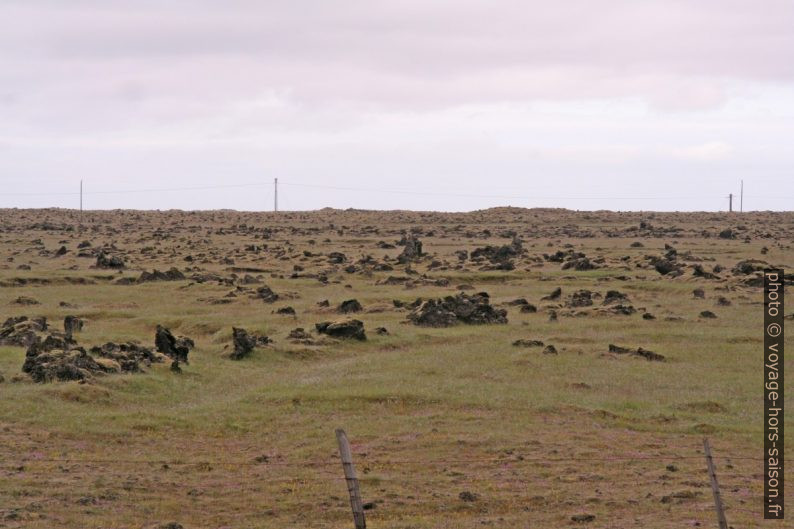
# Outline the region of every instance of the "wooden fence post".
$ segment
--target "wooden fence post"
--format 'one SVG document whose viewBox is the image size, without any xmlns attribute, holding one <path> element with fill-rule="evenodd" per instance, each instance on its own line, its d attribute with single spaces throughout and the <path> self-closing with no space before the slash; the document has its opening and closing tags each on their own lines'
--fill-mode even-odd
<svg viewBox="0 0 794 529">
<path fill-rule="evenodd" d="M 716 475 L 712 458 L 710 446 L 707 438 L 704 438 L 703 443 L 710 481 L 716 510 L 719 529 L 728 529 L 728 525 L 726 519 L 721 499 L 719 487 Z"/>
<path fill-rule="evenodd" d="M 355 474 L 350 446 L 345 432 L 341 429 L 336 429 L 336 434 L 346 482 L 349 493 L 355 528 L 356 529 L 366 529 L 366 523 L 360 491 L 359 484 Z"/>
</svg>

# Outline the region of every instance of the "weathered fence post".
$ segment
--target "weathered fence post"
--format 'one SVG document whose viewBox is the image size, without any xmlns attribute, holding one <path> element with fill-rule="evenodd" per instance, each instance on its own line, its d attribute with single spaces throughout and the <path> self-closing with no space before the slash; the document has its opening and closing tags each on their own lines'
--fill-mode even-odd
<svg viewBox="0 0 794 529">
<path fill-rule="evenodd" d="M 728 525 L 726 519 L 721 499 L 719 487 L 714 467 L 709 443 L 707 438 L 704 438 L 703 443 L 710 481 L 716 510 L 719 529 L 728 529 Z"/>
<path fill-rule="evenodd" d="M 355 474 L 350 446 L 345 432 L 341 429 L 336 429 L 336 434 L 346 482 L 349 493 L 355 528 L 356 529 L 366 529 L 366 523 L 360 491 L 359 484 Z"/>
</svg>

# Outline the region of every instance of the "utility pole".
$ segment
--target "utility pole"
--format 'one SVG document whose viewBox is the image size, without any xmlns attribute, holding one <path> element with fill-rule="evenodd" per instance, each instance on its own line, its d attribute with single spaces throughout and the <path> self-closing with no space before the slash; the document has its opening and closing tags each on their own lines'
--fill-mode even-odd
<svg viewBox="0 0 794 529">
<path fill-rule="evenodd" d="M 83 182 L 81 178 L 80 183 L 80 224 L 82 227 L 83 221 Z"/>
<path fill-rule="evenodd" d="M 734 194 L 730 193 L 728 199 L 729 197 L 729 212 L 731 212 L 733 211 L 732 207 L 733 195 Z"/>
<path fill-rule="evenodd" d="M 743 212 L 743 180 L 741 180 L 740 193 L 740 212 Z"/>
<path fill-rule="evenodd" d="M 274 212 L 278 212 L 278 178 L 274 178 Z"/>
</svg>

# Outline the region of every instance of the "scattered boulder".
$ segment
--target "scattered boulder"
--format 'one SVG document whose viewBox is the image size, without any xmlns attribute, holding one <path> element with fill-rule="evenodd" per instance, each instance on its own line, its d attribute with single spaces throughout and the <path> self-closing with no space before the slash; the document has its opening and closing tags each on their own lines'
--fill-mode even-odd
<svg viewBox="0 0 794 529">
<path fill-rule="evenodd" d="M 296 312 L 294 308 L 290 306 L 285 306 L 287 307 L 282 307 L 276 310 L 276 313 L 282 315 L 288 315 L 295 316 Z"/>
<path fill-rule="evenodd" d="M 567 306 L 574 308 L 575 307 L 584 307 L 593 305 L 592 292 L 588 290 L 583 289 L 577 291 L 572 294 L 567 304 Z"/>
<path fill-rule="evenodd" d="M 165 272 L 161 272 L 155 268 L 152 272 L 143 271 L 137 280 L 137 283 L 141 283 L 155 281 L 174 281 L 187 279 L 177 268 L 173 267 Z"/>
<path fill-rule="evenodd" d="M 522 241 L 515 235 L 512 241 L 509 245 L 496 246 L 490 245 L 473 250 L 469 256 L 474 260 L 484 258 L 494 265 L 490 269 L 507 270 L 513 270 L 515 266 L 512 259 L 521 255 L 524 251 Z"/>
<path fill-rule="evenodd" d="M 409 234 L 400 241 L 400 244 L 405 246 L 400 255 L 397 257 L 397 261 L 401 264 L 405 264 L 409 262 L 414 261 L 422 257 L 422 242 L 412 234 Z"/>
<path fill-rule="evenodd" d="M 337 312 L 344 314 L 355 313 L 363 311 L 363 308 L 359 301 L 355 299 L 349 299 L 341 303 L 337 309 Z"/>
<path fill-rule="evenodd" d="M 613 344 L 609 344 L 609 352 L 619 354 L 627 354 L 644 358 L 650 361 L 663 361 L 666 359 L 663 355 L 646 350 L 641 347 L 635 350 L 619 346 Z"/>
<path fill-rule="evenodd" d="M 603 305 L 609 305 L 615 303 L 619 303 L 628 302 L 629 300 L 628 296 L 618 291 L 614 290 L 609 290 L 606 294 L 603 301 Z"/>
<path fill-rule="evenodd" d="M 273 303 L 279 299 L 279 296 L 272 289 L 267 286 L 263 286 L 256 289 L 255 298 L 260 299 L 266 303 Z"/>
<path fill-rule="evenodd" d="M 389 335 L 389 331 L 384 327 L 378 327 L 375 329 L 375 333 L 378 335 Z"/>
<path fill-rule="evenodd" d="M 157 351 L 179 362 L 183 362 L 188 364 L 188 353 L 194 347 L 194 343 L 191 339 L 181 336 L 177 338 L 172 334 L 170 330 L 157 324 L 155 336 L 155 346 Z"/>
<path fill-rule="evenodd" d="M 232 337 L 234 348 L 230 358 L 234 360 L 239 360 L 248 356 L 249 356 L 257 344 L 256 339 L 250 335 L 244 329 L 233 327 L 232 330 Z"/>
<path fill-rule="evenodd" d="M 705 310 L 700 313 L 700 317 L 703 318 L 709 319 L 713 319 L 717 318 L 716 314 L 711 311 Z"/>
<path fill-rule="evenodd" d="M 80 381 L 90 379 L 93 374 L 108 372 L 114 370 L 99 363 L 81 347 L 68 350 L 57 350 L 46 352 L 29 352 L 22 370 L 29 374 L 35 382 L 43 383 L 47 382 L 76 380 Z"/>
<path fill-rule="evenodd" d="M 560 299 L 562 292 L 562 291 L 561 287 L 558 287 L 548 295 L 541 298 L 542 301 L 556 301 Z"/>
<path fill-rule="evenodd" d="M 288 334 L 287 338 L 295 343 L 302 343 L 306 345 L 313 344 L 314 342 L 311 335 L 304 330 L 304 328 L 299 327 L 294 329 Z"/>
<path fill-rule="evenodd" d="M 757 272 L 761 272 L 765 269 L 772 267 L 765 261 L 753 259 L 741 260 L 733 267 L 732 271 L 733 275 L 749 275 Z"/>
<path fill-rule="evenodd" d="M 335 338 L 354 339 L 362 341 L 366 340 L 366 336 L 363 322 L 355 319 L 347 319 L 338 321 L 317 323 L 315 326 L 318 332 Z"/>
<path fill-rule="evenodd" d="M 338 252 L 332 252 L 327 255 L 329 264 L 341 264 L 346 262 L 347 258 L 344 253 Z"/>
<path fill-rule="evenodd" d="M 125 268 L 125 263 L 122 257 L 114 255 L 113 256 L 109 255 L 104 251 L 99 251 L 101 252 L 97 255 L 96 266 L 97 268 L 108 269 L 121 269 Z"/>
<path fill-rule="evenodd" d="M 7 318 L 0 329 L 0 345 L 28 347 L 34 342 L 38 334 L 47 330 L 48 326 L 44 317 L 30 319 L 26 316 Z"/>
<path fill-rule="evenodd" d="M 546 344 L 539 340 L 519 339 L 512 343 L 513 346 L 520 347 L 542 347 Z"/>
<path fill-rule="evenodd" d="M 554 345 L 549 344 L 545 347 L 543 351 L 543 354 L 551 355 L 555 355 L 559 353 L 558 352 Z"/>
<path fill-rule="evenodd" d="M 164 362 L 164 356 L 153 352 L 151 348 L 146 347 L 134 342 L 118 343 L 108 342 L 100 346 L 92 347 L 90 351 L 92 355 L 102 358 L 114 361 L 118 366 L 120 371 L 134 373 L 142 371 L 141 364 L 148 367 L 153 363 Z"/>
<path fill-rule="evenodd" d="M 38 305 L 41 303 L 37 300 L 26 296 L 19 296 L 11 303 L 26 306 L 34 305 Z"/>
<path fill-rule="evenodd" d="M 84 324 L 84 320 L 72 315 L 67 315 L 64 319 L 64 330 L 66 334 L 70 336 L 77 332 L 80 332 L 83 328 Z"/>
<path fill-rule="evenodd" d="M 702 265 L 696 264 L 693 268 L 693 276 L 709 280 L 714 280 L 720 278 L 716 274 L 709 272 L 704 269 Z"/>
<path fill-rule="evenodd" d="M 695 288 L 693 291 L 693 297 L 697 299 L 705 299 L 705 293 L 704 289 L 700 288 Z"/>
<path fill-rule="evenodd" d="M 408 315 L 408 319 L 416 325 L 430 327 L 448 327 L 459 323 L 470 324 L 507 324 L 507 312 L 503 309 L 494 309 L 489 302 L 489 296 L 485 292 L 469 296 L 463 292 L 454 296 L 448 296 L 442 299 L 432 299 L 424 301 Z"/>
<path fill-rule="evenodd" d="M 474 502 L 478 500 L 479 499 L 479 495 L 475 493 L 468 491 L 464 491 L 460 493 L 459 494 L 459 499 L 463 501 L 464 502 Z"/>
</svg>

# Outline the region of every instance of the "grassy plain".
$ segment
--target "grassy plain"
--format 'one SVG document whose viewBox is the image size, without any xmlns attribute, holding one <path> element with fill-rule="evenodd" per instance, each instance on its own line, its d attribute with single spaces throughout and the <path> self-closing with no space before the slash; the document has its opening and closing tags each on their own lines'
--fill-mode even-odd
<svg viewBox="0 0 794 529">
<path fill-rule="evenodd" d="M 794 214 L 733 214 L 591 213 L 507 208 L 462 214 L 322 210 L 312 213 L 164 212 L 87 212 L 81 232 L 76 212 L 61 210 L 0 210 L 0 307 L 3 316 L 45 316 L 56 327 L 68 313 L 87 320 L 78 340 L 81 346 L 133 340 L 152 346 L 157 323 L 194 339 L 197 346 L 180 376 L 156 363 L 141 374 L 99 376 L 89 383 L 61 382 L 37 385 L 20 372 L 25 348 L 0 345 L 0 528 L 140 528 L 177 522 L 186 528 L 352 527 L 333 429 L 343 426 L 351 440 L 371 528 L 548 527 L 584 526 L 595 528 L 716 526 L 701 443 L 706 435 L 713 445 L 729 521 L 736 527 L 761 527 L 762 292 L 731 271 L 740 260 L 758 259 L 794 270 Z M 391 302 L 455 295 L 461 283 L 489 293 L 492 305 L 507 309 L 509 324 L 425 329 L 406 322 L 407 312 Z M 334 307 L 350 297 L 359 300 L 369 340 L 329 342 L 316 346 L 292 343 L 286 335 L 297 326 L 312 332 L 315 322 L 339 318 Z M 123 285 L 115 280 L 173 266 L 190 274 L 210 272 L 224 277 L 255 275 L 282 298 L 272 305 L 249 297 L 248 286 L 186 280 Z M 460 262 L 453 252 L 509 243 L 508 230 L 518 234 L 525 250 L 512 271 L 484 270 L 489 263 Z M 567 296 L 580 289 L 624 292 L 637 313 L 622 316 L 601 311 L 601 299 L 582 309 L 566 307 Z M 259 332 L 275 340 L 240 362 L 228 359 L 232 325 Z M 111 244 L 128 262 L 123 272 L 94 269 L 95 258 L 77 256 L 77 244 L 86 239 L 94 250 Z M 380 248 L 378 241 L 393 244 L 413 227 L 429 255 L 406 268 L 394 260 L 403 247 Z M 663 256 L 666 243 L 690 255 L 679 278 L 659 275 L 645 256 Z M 542 258 L 566 246 L 603 263 L 595 270 L 575 271 Z M 608 352 L 608 344 L 648 349 L 666 356 L 663 363 Z M 366 254 L 394 269 L 379 272 L 364 264 L 351 274 L 343 269 Z M 517 339 L 536 339 L 557 347 L 558 355 L 512 345 Z M 717 280 L 693 276 L 695 265 L 724 267 Z M 537 313 L 522 313 L 508 302 L 522 296 L 538 307 Z M 388 276 L 410 276 L 412 284 L 385 284 Z M 560 301 L 540 301 L 558 285 L 563 290 Z M 344 252 L 345 264 L 329 264 L 328 252 Z M 277 307 L 293 306 L 297 316 L 275 314 Z M 38 305 L 16 305 L 19 295 L 36 299 Z M 579 524 L 571 518 L 586 513 L 596 518 Z M 210 303 L 235 291 L 229 304 Z M 735 238 L 720 239 L 718 233 L 733 228 Z M 704 288 L 705 300 L 693 297 L 694 288 Z M 699 317 L 703 310 L 714 311 L 716 320 Z M 641 221 L 652 224 L 653 230 L 636 230 Z M 461 492 L 473 492 L 474 502 L 461 499 Z M 717 306 L 720 295 L 732 304 Z"/>
</svg>

